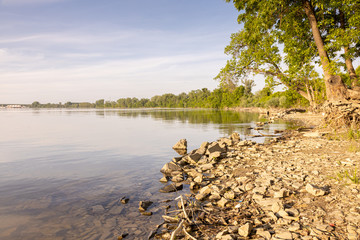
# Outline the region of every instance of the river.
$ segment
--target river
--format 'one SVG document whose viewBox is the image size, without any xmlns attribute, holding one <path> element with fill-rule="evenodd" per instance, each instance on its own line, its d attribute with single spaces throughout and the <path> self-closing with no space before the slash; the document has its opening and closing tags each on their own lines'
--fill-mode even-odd
<svg viewBox="0 0 360 240">
<path fill-rule="evenodd" d="M 164 164 L 179 155 L 170 148 L 181 138 L 187 138 L 189 150 L 197 148 L 205 141 L 214 141 L 220 137 L 227 137 L 236 130 L 243 139 L 252 139 L 246 135 L 258 133 L 248 127 L 255 127 L 255 122 L 259 121 L 259 115 L 254 113 L 207 110 L 169 109 L 91 110 L 45 109 L 38 110 L 30 109 L 6 109 L 0 111 L 0 239 L 6 240 L 43 239 L 115 239 L 123 233 L 128 233 L 128 239 L 146 239 L 152 227 L 160 223 L 164 206 L 158 202 L 176 197 L 180 193 L 164 194 L 157 192 L 164 185 L 158 181 L 162 176 L 159 171 Z M 154 202 L 152 206 L 153 216 L 142 216 L 137 209 L 140 200 L 150 200 Z M 285 122 L 276 122 L 265 126 L 264 134 L 272 134 L 274 130 L 288 128 Z M 119 204 L 119 199 L 125 196 L 131 199 L 127 205 Z M 256 138 L 255 141 L 264 141 L 264 138 Z"/>
</svg>

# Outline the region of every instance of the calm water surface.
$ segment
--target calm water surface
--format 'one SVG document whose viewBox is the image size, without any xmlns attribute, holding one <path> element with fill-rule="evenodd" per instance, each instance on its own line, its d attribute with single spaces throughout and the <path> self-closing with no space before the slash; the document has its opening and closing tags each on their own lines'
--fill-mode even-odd
<svg viewBox="0 0 360 240">
<path fill-rule="evenodd" d="M 160 223 L 164 205 L 161 200 L 174 198 L 181 193 L 161 194 L 157 192 L 163 185 L 157 181 L 162 177 L 159 171 L 163 165 L 178 154 L 170 148 L 180 139 L 187 138 L 189 150 L 197 148 L 205 141 L 213 141 L 223 136 L 227 137 L 236 130 L 244 138 L 249 134 L 257 134 L 246 128 L 255 126 L 259 116 L 253 113 L 238 113 L 226 111 L 157 109 L 152 110 L 0 110 L 0 239 L 115 239 L 123 233 L 129 233 L 128 239 L 146 239 L 153 226 Z M 150 200 L 154 202 L 150 209 L 154 214 L 150 217 L 140 215 L 137 209 L 139 200 Z M 288 126 L 284 123 L 276 123 L 268 126 L 262 133 L 272 133 L 276 129 L 283 129 Z M 130 197 L 130 202 L 124 206 L 117 201 L 124 196 Z M 261 137 L 255 141 L 265 141 Z"/>
</svg>

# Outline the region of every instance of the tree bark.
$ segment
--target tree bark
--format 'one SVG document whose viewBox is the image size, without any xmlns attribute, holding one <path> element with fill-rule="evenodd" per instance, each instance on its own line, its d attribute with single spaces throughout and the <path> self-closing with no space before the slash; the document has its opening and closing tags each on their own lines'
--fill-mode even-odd
<svg viewBox="0 0 360 240">
<path fill-rule="evenodd" d="M 321 36 L 320 30 L 319 30 L 316 17 L 315 12 L 311 3 L 309 0 L 302 0 L 304 10 L 308 18 L 312 31 L 315 43 L 317 47 L 321 62 L 324 73 L 325 82 L 327 99 L 330 101 L 345 100 L 348 98 L 348 93 L 346 88 L 340 76 L 333 74 L 331 70 L 330 60 L 325 49 L 323 40 Z"/>
</svg>

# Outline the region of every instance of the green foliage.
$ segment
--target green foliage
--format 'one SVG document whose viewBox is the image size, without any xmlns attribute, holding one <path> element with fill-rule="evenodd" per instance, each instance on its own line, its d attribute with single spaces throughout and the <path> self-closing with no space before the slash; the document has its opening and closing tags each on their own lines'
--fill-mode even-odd
<svg viewBox="0 0 360 240">
<path fill-rule="evenodd" d="M 239 10 L 238 22 L 243 25 L 242 30 L 236 33 L 232 34 L 230 43 L 225 49 L 225 53 L 232 56 L 216 78 L 220 83 L 221 87 L 230 81 L 235 83 L 251 74 L 261 74 L 278 84 L 282 84 L 294 90 L 310 101 L 316 103 L 324 99 L 325 86 L 318 82 L 319 76 L 314 66 L 321 63 L 318 51 L 308 17 L 305 10 L 309 6 L 316 16 L 316 24 L 320 31 L 326 54 L 329 59 L 327 66 L 322 65 L 323 69 L 333 74 L 341 73 L 340 66 L 345 66 L 344 62 L 345 58 L 355 59 L 360 56 L 360 16 L 360 3 L 356 0 L 339 1 L 333 0 L 325 0 L 313 1 L 305 0 L 301 1 L 295 0 L 226 0 L 226 2 L 233 2 L 235 7 Z M 344 76 L 347 86 L 352 83 Z M 276 99 L 269 103 L 276 105 Z M 348 50 L 345 56 L 345 46 Z"/>
<path fill-rule="evenodd" d="M 359 178 L 357 172 L 357 168 L 353 169 L 355 170 L 343 170 L 337 173 L 337 180 L 340 181 L 349 181 L 355 184 L 359 184 L 360 183 Z"/>
<path fill-rule="evenodd" d="M 231 90 L 222 88 L 218 88 L 211 91 L 206 88 L 195 90 L 177 95 L 169 93 L 155 96 L 150 99 L 144 98 L 140 99 L 136 98 L 121 98 L 116 101 L 105 101 L 104 99 L 100 99 L 93 103 L 84 102 L 78 103 L 67 102 L 64 104 L 58 103 L 60 104 L 41 104 L 38 102 L 34 102 L 30 107 L 37 108 L 92 108 L 211 108 L 218 109 L 240 107 L 283 107 L 283 108 L 300 105 L 303 106 L 309 105 L 306 99 L 305 99 L 295 91 L 291 90 L 287 90 L 283 92 L 279 92 L 273 93 L 273 87 L 265 87 L 254 95 L 250 92 L 247 92 L 246 86 L 241 85 Z"/>
</svg>

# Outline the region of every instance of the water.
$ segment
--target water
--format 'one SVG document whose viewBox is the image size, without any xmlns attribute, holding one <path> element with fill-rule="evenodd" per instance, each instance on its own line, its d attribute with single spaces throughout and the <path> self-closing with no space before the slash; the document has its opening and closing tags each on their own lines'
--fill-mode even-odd
<svg viewBox="0 0 360 240">
<path fill-rule="evenodd" d="M 178 154 L 170 148 L 180 139 L 187 138 L 189 150 L 197 148 L 205 141 L 213 141 L 223 136 L 228 136 L 236 130 L 244 139 L 246 134 L 257 134 L 250 129 L 258 119 L 258 114 L 250 113 L 238 113 L 226 111 L 167 109 L 145 110 L 36 110 L 26 109 L 22 110 L 0 110 L 0 239 L 115 239 L 124 232 L 129 233 L 128 239 L 145 239 L 153 226 L 160 223 L 164 205 L 160 201 L 176 197 L 179 193 L 161 194 L 157 192 L 163 185 L 157 181 L 162 177 L 159 171 L 163 165 Z M 153 216 L 141 216 L 137 209 L 139 200 L 153 200 L 151 209 Z M 271 134 L 276 129 L 283 129 L 288 126 L 284 123 L 276 123 L 268 126 L 262 133 Z M 130 202 L 124 206 L 117 201 L 124 196 L 130 197 Z M 258 142 L 264 138 L 256 138 Z"/>
</svg>

